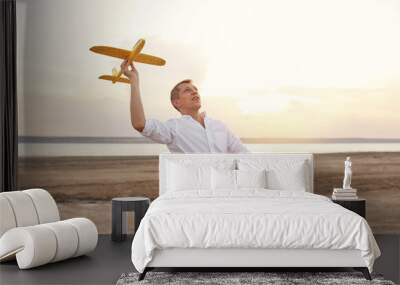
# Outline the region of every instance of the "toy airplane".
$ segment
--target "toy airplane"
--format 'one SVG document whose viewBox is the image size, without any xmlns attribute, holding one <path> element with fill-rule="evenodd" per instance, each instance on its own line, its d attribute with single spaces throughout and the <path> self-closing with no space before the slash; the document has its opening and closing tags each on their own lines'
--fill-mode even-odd
<svg viewBox="0 0 400 285">
<path fill-rule="evenodd" d="M 166 64 L 164 59 L 154 56 L 142 53 L 140 53 L 143 48 L 145 43 L 145 39 L 139 39 L 131 51 L 112 47 L 104 46 L 94 46 L 90 48 L 91 51 L 97 53 L 126 60 L 127 60 L 129 65 L 133 61 L 148 64 L 161 66 Z M 130 83 L 129 79 L 125 77 L 121 77 L 122 73 L 122 70 L 118 71 L 114 68 L 112 74 L 113 75 L 102 75 L 98 78 L 100 79 L 112 81 L 113 83 L 117 82 Z"/>
</svg>

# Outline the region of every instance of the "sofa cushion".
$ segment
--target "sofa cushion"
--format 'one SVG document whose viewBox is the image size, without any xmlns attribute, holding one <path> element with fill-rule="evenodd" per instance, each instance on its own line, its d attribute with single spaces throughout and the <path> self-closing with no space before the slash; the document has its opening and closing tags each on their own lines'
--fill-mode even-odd
<svg viewBox="0 0 400 285">
<path fill-rule="evenodd" d="M 39 221 L 38 220 L 39 224 L 55 222 L 60 220 L 59 212 L 55 201 L 48 191 L 42 189 L 37 188 L 33 189 L 23 190 L 22 193 L 28 194 L 32 200 L 34 204 Z"/>
<path fill-rule="evenodd" d="M 97 229 L 93 222 L 85 218 L 76 218 L 47 224 L 42 224 L 25 227 L 18 227 L 8 230 L 0 239 L 0 261 L 12 259 L 16 257 L 18 265 L 20 269 L 27 269 L 43 265 L 51 262 L 55 262 L 69 258 L 79 256 L 87 253 L 91 251 L 96 247 L 98 240 L 98 234 Z"/>
<path fill-rule="evenodd" d="M 10 203 L 7 198 L 3 196 L 0 193 L 0 215 L 1 219 L 0 226 L 0 237 L 6 232 L 11 229 L 16 227 L 17 226 L 13 210 Z"/>
<path fill-rule="evenodd" d="M 35 206 L 30 196 L 22 191 L 13 191 L 9 192 L 4 192 L 0 193 L 0 195 L 7 199 L 13 211 L 16 224 L 17 227 L 35 225 L 39 223 L 39 221 Z"/>
</svg>

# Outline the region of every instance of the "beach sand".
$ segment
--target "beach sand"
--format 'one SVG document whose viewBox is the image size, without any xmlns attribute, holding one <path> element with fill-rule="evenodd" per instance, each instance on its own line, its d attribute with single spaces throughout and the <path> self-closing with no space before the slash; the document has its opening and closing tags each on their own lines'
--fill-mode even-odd
<svg viewBox="0 0 400 285">
<path fill-rule="evenodd" d="M 19 189 L 38 188 L 44 188 L 52 194 L 56 201 L 63 219 L 81 216 L 89 218 L 95 222 L 100 233 L 106 234 L 111 232 L 111 201 L 112 197 L 129 196 L 145 196 L 153 199 L 158 196 L 158 156 L 134 157 L 126 156 L 122 157 L 57 157 L 19 158 L 18 179 Z M 358 189 L 359 196 L 367 200 L 367 219 L 374 233 L 400 233 L 400 152 L 370 152 L 366 153 L 348 153 L 314 154 L 315 167 L 314 184 L 314 192 L 321 195 L 330 196 L 334 187 L 341 187 L 343 177 L 344 161 L 347 156 L 351 156 L 353 163 L 353 172 L 352 187 Z"/>
</svg>

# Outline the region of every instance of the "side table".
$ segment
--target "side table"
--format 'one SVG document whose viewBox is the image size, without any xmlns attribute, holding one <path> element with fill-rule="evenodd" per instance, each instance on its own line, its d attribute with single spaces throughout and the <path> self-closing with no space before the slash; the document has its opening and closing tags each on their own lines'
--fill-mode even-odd
<svg viewBox="0 0 400 285">
<path fill-rule="evenodd" d="M 112 241 L 121 241 L 125 240 L 127 236 L 126 232 L 127 226 L 127 222 L 125 212 L 133 211 L 135 214 L 135 232 L 136 232 L 142 219 L 144 216 L 150 204 L 150 199 L 145 197 L 120 197 L 112 199 Z"/>
<path fill-rule="evenodd" d="M 345 200 L 336 200 L 332 199 L 333 202 L 342 206 L 343 207 L 356 213 L 364 218 L 366 218 L 366 201 L 365 199 Z"/>
</svg>

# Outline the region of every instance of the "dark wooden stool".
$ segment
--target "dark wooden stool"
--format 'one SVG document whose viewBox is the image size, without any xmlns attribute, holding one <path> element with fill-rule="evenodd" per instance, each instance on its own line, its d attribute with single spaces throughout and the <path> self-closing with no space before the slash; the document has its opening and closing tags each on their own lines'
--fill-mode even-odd
<svg viewBox="0 0 400 285">
<path fill-rule="evenodd" d="M 126 232 L 127 226 L 127 221 L 126 216 L 124 212 L 134 211 L 135 215 L 135 232 L 136 232 L 142 219 L 144 216 L 150 204 L 150 199 L 145 197 L 120 197 L 112 199 L 112 241 L 121 241 L 125 240 L 127 236 Z"/>
</svg>

